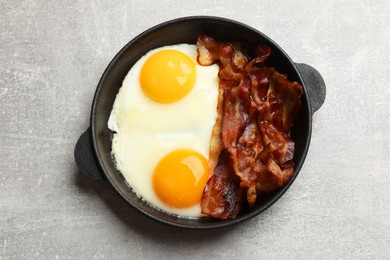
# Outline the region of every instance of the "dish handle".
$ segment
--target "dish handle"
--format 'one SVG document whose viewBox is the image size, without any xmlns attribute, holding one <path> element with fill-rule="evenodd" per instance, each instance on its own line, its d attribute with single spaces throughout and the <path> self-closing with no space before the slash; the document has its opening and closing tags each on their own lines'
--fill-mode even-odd
<svg viewBox="0 0 390 260">
<path fill-rule="evenodd" d="M 96 156 L 95 156 L 92 144 L 92 132 L 90 126 L 80 137 L 77 142 L 75 147 L 74 154 L 75 160 L 78 167 L 80 171 L 92 179 L 97 180 L 104 180 L 103 173 L 102 175 L 101 170 L 97 164 Z"/>
<path fill-rule="evenodd" d="M 296 66 L 301 75 L 305 85 L 306 85 L 306 89 L 308 96 L 310 105 L 312 109 L 312 113 L 316 112 L 322 105 L 324 103 L 326 95 L 326 88 L 325 83 L 322 77 L 318 71 L 312 67 L 306 64 L 300 63 L 295 63 Z"/>
</svg>

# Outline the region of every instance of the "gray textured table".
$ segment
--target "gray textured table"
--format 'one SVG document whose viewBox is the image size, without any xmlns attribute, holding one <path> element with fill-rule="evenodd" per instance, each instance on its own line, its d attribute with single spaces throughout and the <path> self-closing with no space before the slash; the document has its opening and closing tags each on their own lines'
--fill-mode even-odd
<svg viewBox="0 0 390 260">
<path fill-rule="evenodd" d="M 389 83 L 390 63 L 390 1 L 341 1 L 243 1 L 172 1 L 16 1 L 0 2 L 0 259 L 128 258 L 132 257 L 178 259 L 186 257 L 202 259 L 214 257 L 232 259 L 259 256 L 266 258 L 380 258 L 390 256 L 390 89 Z M 90 108 L 96 85 L 106 66 L 119 49 L 135 36 L 150 27 L 167 20 L 188 15 L 216 15 L 238 20 L 258 29 L 272 38 L 287 52 L 294 61 L 310 64 L 321 72 L 327 84 L 327 101 L 314 116 L 313 138 L 306 162 L 294 184 L 276 204 L 258 217 L 229 229 L 206 232 L 178 230 L 151 221 L 130 208 L 121 200 L 107 183 L 90 180 L 79 173 L 74 162 L 73 149 L 80 134 L 88 127 Z"/>
</svg>

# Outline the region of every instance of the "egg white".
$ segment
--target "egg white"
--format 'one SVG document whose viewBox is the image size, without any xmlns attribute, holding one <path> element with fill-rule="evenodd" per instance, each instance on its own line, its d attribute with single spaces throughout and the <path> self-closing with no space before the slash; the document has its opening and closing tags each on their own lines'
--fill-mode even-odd
<svg viewBox="0 0 390 260">
<path fill-rule="evenodd" d="M 152 185 L 152 176 L 154 169 L 160 160 L 169 152 L 179 149 L 192 149 L 200 153 L 208 160 L 211 132 L 217 116 L 218 82 L 218 66 L 200 66 L 196 61 L 197 54 L 195 45 L 179 44 L 155 49 L 149 52 L 136 62 L 125 78 L 115 100 L 108 123 L 109 129 L 115 132 L 112 143 L 112 154 L 115 159 L 117 167 L 129 184 L 139 196 L 158 208 L 182 216 L 201 216 L 200 204 L 184 209 L 175 208 L 165 204 L 155 194 Z M 181 51 L 193 60 L 196 65 L 196 78 L 194 86 L 188 95 L 182 99 L 173 103 L 164 104 L 153 101 L 141 89 L 139 77 L 142 66 L 147 59 L 154 53 L 164 49 Z"/>
</svg>

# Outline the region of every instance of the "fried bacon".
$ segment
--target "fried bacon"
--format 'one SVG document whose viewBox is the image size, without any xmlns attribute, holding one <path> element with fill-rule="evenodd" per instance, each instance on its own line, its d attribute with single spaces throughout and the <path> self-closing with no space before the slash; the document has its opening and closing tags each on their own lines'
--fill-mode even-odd
<svg viewBox="0 0 390 260">
<path fill-rule="evenodd" d="M 295 82 L 290 82 L 286 77 L 275 71 L 270 77 L 269 82 L 270 82 L 267 97 L 269 100 L 274 98 L 278 100 L 282 105 L 282 119 L 284 130 L 287 132 L 289 132 L 297 115 L 299 112 L 301 105 L 300 97 L 303 93 L 302 87 L 299 83 Z"/>
<path fill-rule="evenodd" d="M 235 218 L 239 213 L 244 203 L 244 190 L 240 186 L 239 178 L 235 174 L 232 166 L 231 159 L 226 150 L 223 150 L 220 155 L 218 164 L 215 168 L 213 176 L 209 180 L 206 185 L 204 191 L 201 201 L 201 205 L 202 213 L 207 214 L 215 218 L 226 219 Z"/>
<path fill-rule="evenodd" d="M 204 190 L 201 202 L 202 213 L 207 214 L 212 217 L 222 219 L 231 219 L 237 216 L 246 203 L 252 208 L 261 194 L 274 191 L 286 184 L 293 174 L 293 165 L 294 143 L 289 136 L 289 132 L 298 113 L 301 105 L 300 98 L 303 93 L 302 86 L 296 82 L 290 82 L 285 75 L 281 74 L 274 69 L 265 66 L 264 61 L 271 55 L 271 49 L 265 45 L 259 45 L 254 48 L 255 57 L 251 59 L 244 54 L 239 43 L 219 42 L 205 35 L 200 35 L 197 43 L 198 57 L 198 63 L 205 66 L 216 63 L 220 66 L 219 77 L 218 117 L 213 129 L 210 145 L 210 164 L 211 176 Z"/>
<path fill-rule="evenodd" d="M 250 104 L 249 91 L 250 83 L 249 79 L 244 79 L 239 86 L 232 87 L 225 89 L 223 99 L 223 106 L 222 129 L 222 138 L 224 146 L 229 150 L 230 147 L 235 147 L 239 138 L 242 134 L 248 122 L 249 118 L 249 112 Z"/>
</svg>

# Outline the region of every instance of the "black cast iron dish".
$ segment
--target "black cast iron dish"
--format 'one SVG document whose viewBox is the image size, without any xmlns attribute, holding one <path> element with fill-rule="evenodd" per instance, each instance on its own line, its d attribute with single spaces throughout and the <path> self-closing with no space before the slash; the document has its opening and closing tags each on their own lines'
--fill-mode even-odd
<svg viewBox="0 0 390 260">
<path fill-rule="evenodd" d="M 299 64 L 292 62 L 285 52 L 268 37 L 256 30 L 241 23 L 223 18 L 203 17 L 187 17 L 169 21 L 151 28 L 138 36 L 127 44 L 113 59 L 103 74 L 98 85 L 93 101 L 91 116 L 91 126 L 82 134 L 75 147 L 75 159 L 80 170 L 91 178 L 108 180 L 112 186 L 132 207 L 153 219 L 172 226 L 195 229 L 209 229 L 227 226 L 238 223 L 253 217 L 265 210 L 278 200 L 290 186 L 298 174 L 304 162 L 310 144 L 312 125 L 312 115 L 323 103 L 325 99 L 325 84 L 320 74 L 313 68 L 305 64 Z M 289 80 L 300 82 L 305 90 L 302 99 L 302 108 L 292 130 L 291 134 L 296 146 L 294 158 L 295 168 L 293 177 L 284 187 L 268 196 L 263 200 L 259 200 L 254 209 L 243 213 L 235 219 L 224 221 L 213 219 L 208 217 L 195 219 L 182 218 L 162 212 L 150 206 L 134 194 L 122 176 L 116 169 L 111 154 L 111 146 L 112 132 L 107 128 L 107 124 L 114 100 L 125 76 L 136 61 L 148 51 L 161 46 L 182 43 L 188 43 L 195 44 L 199 34 L 206 34 L 221 41 L 244 41 L 252 45 L 262 43 L 272 47 L 272 53 L 266 64 L 275 68 L 280 72 L 288 75 Z"/>
</svg>

